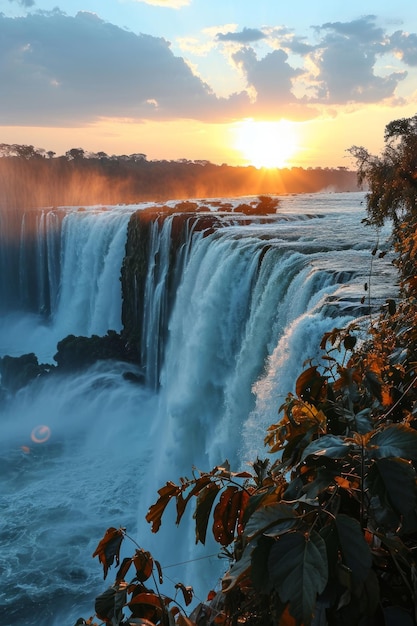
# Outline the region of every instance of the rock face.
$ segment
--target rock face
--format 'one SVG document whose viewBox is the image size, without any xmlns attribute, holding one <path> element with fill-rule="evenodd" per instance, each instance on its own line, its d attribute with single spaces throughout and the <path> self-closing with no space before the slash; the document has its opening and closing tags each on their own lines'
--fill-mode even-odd
<svg viewBox="0 0 417 626">
<path fill-rule="evenodd" d="M 156 381 L 167 334 L 167 327 L 178 279 L 178 267 L 180 263 L 180 251 L 189 241 L 191 232 L 203 232 L 203 237 L 231 221 L 213 212 L 196 212 L 194 203 L 181 203 L 189 205 L 190 211 L 178 212 L 178 206 L 174 209 L 157 207 L 139 211 L 132 214 L 128 227 L 126 250 L 121 272 L 122 292 L 122 335 L 125 348 L 141 367 L 148 367 L 150 360 L 154 362 L 154 374 L 147 377 L 151 386 L 158 386 Z M 158 302 L 153 301 L 154 292 L 158 292 Z M 150 340 L 154 343 L 153 347 L 148 346 Z M 155 354 L 150 356 L 150 350 Z"/>
<path fill-rule="evenodd" d="M 100 360 L 117 360 L 130 362 L 134 360 L 131 355 L 127 352 L 124 342 L 120 334 L 115 331 L 109 330 L 105 336 L 92 335 L 91 337 L 69 335 L 57 344 L 57 352 L 54 356 L 57 366 L 60 371 L 76 370 L 85 368 Z"/>
<path fill-rule="evenodd" d="M 101 360 L 112 360 L 136 363 L 136 358 L 128 350 L 120 333 L 111 330 L 104 336 L 93 335 L 89 337 L 69 335 L 57 344 L 57 352 L 54 356 L 57 365 L 39 364 L 37 357 L 33 352 L 17 357 L 7 355 L 0 359 L 0 374 L 1 378 L 0 395 L 0 401 L 9 393 L 13 394 L 41 376 L 50 375 L 55 372 L 65 372 L 81 370 L 88 367 Z M 143 382 L 143 376 L 133 372 L 124 372 L 124 378 L 133 382 Z"/>
<path fill-rule="evenodd" d="M 148 267 L 149 247 L 149 238 L 152 220 L 144 215 L 140 218 L 139 212 L 135 212 L 131 217 L 129 222 L 125 255 L 121 271 L 122 295 L 122 316 L 123 334 L 126 344 L 139 364 L 141 351 L 141 332 L 143 317 L 143 307 L 145 284 Z"/>
<path fill-rule="evenodd" d="M 13 357 L 6 355 L 0 359 L 0 365 L 1 385 L 3 390 L 14 393 L 28 384 L 33 380 L 48 373 L 54 367 L 49 365 L 39 364 L 36 356 L 33 352 L 17 357 Z"/>
</svg>

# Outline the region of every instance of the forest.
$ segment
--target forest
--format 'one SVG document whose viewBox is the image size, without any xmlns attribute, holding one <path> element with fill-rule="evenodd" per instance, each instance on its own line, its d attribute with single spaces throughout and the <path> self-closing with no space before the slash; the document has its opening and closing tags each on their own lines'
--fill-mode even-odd
<svg viewBox="0 0 417 626">
<path fill-rule="evenodd" d="M 105 152 L 89 153 L 80 148 L 72 148 L 62 156 L 56 156 L 54 152 L 35 148 L 30 145 L 4 144 L 0 145 L 0 207 L 21 208 L 104 204 L 133 204 L 145 201 L 154 202 L 179 199 L 227 197 L 266 194 L 312 193 L 322 191 L 358 191 L 357 173 L 343 167 L 334 169 L 324 168 L 258 169 L 252 166 L 239 167 L 213 164 L 208 161 L 190 161 L 183 159 L 172 161 L 147 160 L 146 155 L 139 153 L 129 155 L 109 156 Z"/>
</svg>

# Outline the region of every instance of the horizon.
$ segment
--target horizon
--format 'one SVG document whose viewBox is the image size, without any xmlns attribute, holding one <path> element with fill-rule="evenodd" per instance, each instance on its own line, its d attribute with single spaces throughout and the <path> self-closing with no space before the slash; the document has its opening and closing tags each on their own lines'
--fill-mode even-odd
<svg viewBox="0 0 417 626">
<path fill-rule="evenodd" d="M 96 152 L 85 150 L 80 145 L 76 148 L 70 148 L 61 153 L 57 153 L 43 146 L 34 146 L 31 144 L 12 144 L 0 143 L 0 158 L 18 157 L 27 161 L 35 157 L 41 157 L 48 160 L 65 158 L 67 160 L 91 159 L 128 160 L 133 160 L 138 163 L 142 161 L 149 163 L 155 163 L 207 165 L 217 167 L 227 166 L 233 168 L 249 168 L 268 171 L 281 170 L 285 171 L 294 169 L 317 170 L 345 170 L 352 173 L 356 172 L 356 168 L 345 166 L 323 166 L 319 164 L 312 166 L 305 167 L 296 165 L 286 164 L 279 166 L 272 166 L 258 165 L 251 163 L 237 164 L 233 165 L 226 163 L 220 164 L 214 163 L 207 159 L 188 159 L 181 157 L 174 159 L 161 158 L 149 159 L 146 155 L 141 153 L 123 154 L 108 154 L 101 150 Z M 70 153 L 75 152 L 80 153 L 78 156 Z"/>
<path fill-rule="evenodd" d="M 0 0 L 0 43 L 2 54 L 0 70 L 3 92 L 0 98 L 0 141 L 54 151 L 58 156 L 74 148 L 114 155 L 143 153 L 148 161 L 207 161 L 216 165 L 286 168 L 353 168 L 353 161 L 347 151 L 353 145 L 362 145 L 375 155 L 383 148 L 384 126 L 394 119 L 414 116 L 417 111 L 417 19 L 410 0 L 399 0 L 393 9 L 370 0 L 364 13 L 363 3 L 355 0 L 343 7 L 323 1 L 314 6 L 306 2 L 279 7 L 266 0 L 256 2 L 229 0 L 149 0 L 109 0 L 104 7 L 100 0 L 5 0 Z"/>
</svg>

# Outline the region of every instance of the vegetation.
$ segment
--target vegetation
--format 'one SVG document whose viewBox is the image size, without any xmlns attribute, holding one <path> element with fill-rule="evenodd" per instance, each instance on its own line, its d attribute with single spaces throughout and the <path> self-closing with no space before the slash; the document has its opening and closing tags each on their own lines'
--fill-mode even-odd
<svg viewBox="0 0 417 626">
<path fill-rule="evenodd" d="M 333 169 L 325 168 L 257 169 L 253 166 L 239 167 L 212 164 L 208 161 L 191 161 L 183 159 L 175 161 L 148 161 L 142 152 L 129 155 L 110 156 L 103 152 L 89 153 L 80 148 L 72 148 L 61 156 L 56 156 L 54 152 L 23 145 L 11 144 L 0 144 L 0 206 L 11 208 L 27 208 L 51 206 L 135 203 L 145 201 L 159 201 L 193 198 L 235 197 L 248 195 L 317 192 L 326 189 L 337 191 L 357 191 L 356 173 L 343 167 Z"/>
<path fill-rule="evenodd" d="M 191 476 L 168 482 L 159 490 L 157 501 L 150 507 L 146 519 L 157 533 L 167 506 L 175 502 L 178 524 L 193 500 L 197 542 L 205 543 L 209 528 L 230 562 L 230 568 L 222 579 L 222 591 L 187 617 L 180 611 L 167 608 L 173 601 L 155 593 L 160 611 L 151 623 L 207 626 L 211 624 L 262 626 L 406 626 L 416 623 L 417 603 L 416 565 L 417 537 L 417 335 L 416 282 L 417 116 L 408 120 L 398 120 L 387 125 L 385 150 L 379 158 L 371 155 L 363 148 L 355 147 L 350 150 L 357 160 L 360 181 L 368 181 L 367 222 L 380 225 L 387 219 L 393 220 L 393 234 L 401 291 L 398 303 L 388 300 L 378 320 L 372 322 L 366 343 L 357 342 L 358 326 L 354 325 L 325 334 L 321 343 L 322 357 L 317 363 L 308 362 L 279 411 L 282 419 L 269 427 L 265 439 L 271 459 L 255 459 L 249 472 L 232 472 L 227 462 L 207 472 L 194 469 Z M 125 530 L 110 529 L 97 552 L 106 572 L 116 556 Z M 140 584 L 140 567 L 134 584 Z"/>
<path fill-rule="evenodd" d="M 396 235 L 402 223 L 415 222 L 417 206 L 417 115 L 411 118 L 395 120 L 387 125 L 385 131 L 385 148 L 380 156 L 373 156 L 363 147 L 352 146 L 349 151 L 356 160 L 358 171 L 358 179 L 360 184 L 367 181 L 370 190 L 367 196 L 367 206 L 369 221 L 374 224 L 381 225 L 388 217 L 394 221 Z"/>
</svg>

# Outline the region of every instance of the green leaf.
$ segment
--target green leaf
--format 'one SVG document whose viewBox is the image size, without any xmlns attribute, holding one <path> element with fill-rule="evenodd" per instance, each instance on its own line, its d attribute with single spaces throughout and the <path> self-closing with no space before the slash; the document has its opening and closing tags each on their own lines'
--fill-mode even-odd
<svg viewBox="0 0 417 626">
<path fill-rule="evenodd" d="M 307 436 L 303 433 L 297 436 L 295 436 L 287 442 L 283 450 L 281 459 L 283 463 L 289 463 L 293 464 L 297 459 L 298 453 L 301 448 L 305 447 L 311 438 L 312 434 L 312 430 L 307 432 Z"/>
<path fill-rule="evenodd" d="M 371 419 L 370 418 L 371 412 L 371 408 L 367 408 L 357 413 L 354 417 L 357 432 L 361 434 L 366 434 L 370 432 L 373 428 Z"/>
<path fill-rule="evenodd" d="M 375 433 L 369 440 L 367 446 L 367 450 L 371 457 L 375 458 L 392 457 L 398 457 L 413 460 L 417 460 L 417 431 L 409 427 L 402 424 L 393 424 Z"/>
<path fill-rule="evenodd" d="M 249 540 L 261 533 L 270 536 L 276 536 L 294 527 L 297 520 L 297 514 L 289 505 L 277 503 L 263 507 L 255 511 L 253 515 L 249 519 L 245 527 L 245 535 Z"/>
<path fill-rule="evenodd" d="M 247 521 L 253 513 L 256 510 L 261 507 L 263 501 L 269 496 L 269 491 L 263 493 L 251 495 L 249 499 L 243 515 L 242 523 L 246 528 Z"/>
<path fill-rule="evenodd" d="M 368 545 L 365 540 L 359 523 L 356 519 L 344 514 L 338 514 L 335 519 L 343 561 L 352 571 L 353 576 L 359 582 L 363 582 L 367 579 L 372 563 L 372 556 Z"/>
<path fill-rule="evenodd" d="M 377 495 L 383 504 L 391 507 L 399 514 L 407 514 L 417 505 L 416 478 L 416 473 L 412 465 L 404 459 L 396 458 L 383 458 L 377 460 L 371 468 L 366 481 L 372 495 Z"/>
<path fill-rule="evenodd" d="M 268 561 L 268 568 L 272 582 L 276 588 L 281 599 L 284 603 L 289 601 L 289 611 L 296 620 L 306 626 L 311 623 L 316 602 L 317 595 L 323 592 L 328 580 L 328 568 L 326 548 L 325 543 L 318 533 L 313 531 L 307 538 L 304 533 L 291 532 L 280 537 L 271 549 Z"/>
<path fill-rule="evenodd" d="M 288 484 L 285 489 L 283 496 L 283 500 L 290 501 L 296 500 L 302 496 L 302 490 L 304 487 L 304 483 L 301 477 L 295 476 Z"/>
<path fill-rule="evenodd" d="M 335 523 L 333 520 L 322 528 L 320 530 L 320 535 L 325 542 L 328 562 L 329 584 L 334 585 L 337 583 L 336 579 L 337 567 L 339 559 L 339 540 Z"/>
<path fill-rule="evenodd" d="M 270 551 L 273 545 L 275 545 L 275 540 L 269 537 L 262 536 L 257 540 L 257 544 L 252 554 L 251 565 L 251 579 L 255 589 L 259 592 L 266 592 L 270 593 L 271 589 L 270 590 L 271 585 L 267 565 Z"/>
<path fill-rule="evenodd" d="M 383 532 L 376 532 L 375 535 L 380 539 L 382 544 L 391 552 L 399 556 L 407 562 L 409 554 L 408 548 L 406 547 L 401 538 L 397 535 L 392 535 L 394 534 L 387 535 Z"/>
<path fill-rule="evenodd" d="M 302 492 L 306 494 L 309 499 L 314 499 L 322 492 L 329 487 L 329 485 L 333 483 L 335 476 L 339 476 L 339 473 L 333 470 L 324 467 L 320 467 L 317 472 L 317 476 L 312 482 L 308 482 L 303 488 Z"/>
<path fill-rule="evenodd" d="M 323 456 L 334 459 L 338 459 L 345 458 L 349 453 L 352 447 L 352 446 L 344 441 L 343 438 L 333 435 L 324 435 L 307 446 L 303 452 L 301 460 L 305 460 L 308 456 L 313 455 Z"/>
<path fill-rule="evenodd" d="M 253 543 L 249 543 L 245 548 L 240 559 L 234 563 L 228 572 L 222 577 L 222 591 L 226 593 L 230 590 L 248 575 L 251 569 L 252 561 L 252 555 L 255 546 Z"/>
</svg>

